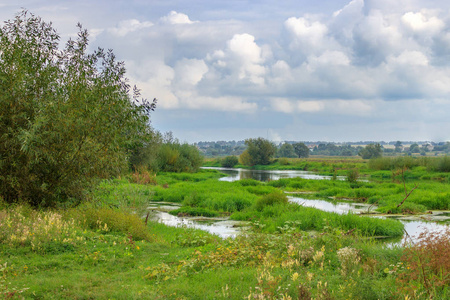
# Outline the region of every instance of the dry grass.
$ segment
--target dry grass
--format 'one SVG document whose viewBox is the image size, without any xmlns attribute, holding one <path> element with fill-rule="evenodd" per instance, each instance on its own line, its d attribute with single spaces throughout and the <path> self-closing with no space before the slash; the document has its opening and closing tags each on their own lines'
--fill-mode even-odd
<svg viewBox="0 0 450 300">
<path fill-rule="evenodd" d="M 402 258 L 405 268 L 399 272 L 399 281 L 402 285 L 405 292 L 415 299 L 417 295 L 426 293 L 427 297 L 433 298 L 437 294 L 446 293 L 450 284 L 450 229 L 448 226 L 445 231 L 440 233 L 432 232 L 426 232 L 419 235 L 419 240 L 416 244 L 406 247 Z"/>
</svg>

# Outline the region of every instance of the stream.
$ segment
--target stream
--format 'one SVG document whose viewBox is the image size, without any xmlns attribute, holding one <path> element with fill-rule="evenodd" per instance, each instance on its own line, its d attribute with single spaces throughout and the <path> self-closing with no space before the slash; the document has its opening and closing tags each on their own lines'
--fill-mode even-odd
<svg viewBox="0 0 450 300">
<path fill-rule="evenodd" d="M 149 208 L 152 213 L 153 219 L 170 226 L 185 227 L 189 227 L 204 230 L 224 238 L 234 237 L 240 233 L 245 223 L 226 219 L 217 219 L 186 217 L 178 217 L 170 215 L 167 211 L 180 207 L 169 203 L 152 203 Z M 396 215 L 388 216 L 384 215 L 378 217 L 398 219 L 404 224 L 406 233 L 402 239 L 397 240 L 394 244 L 400 244 L 407 239 L 411 241 L 416 241 L 419 234 L 425 231 L 434 232 L 440 232 L 447 228 L 450 223 L 450 211 L 431 211 L 433 212 L 421 215 L 407 216 Z M 239 169 L 217 168 L 207 167 L 206 169 L 215 169 L 227 175 L 218 180 L 231 182 L 237 180 L 250 178 L 261 181 L 277 180 L 281 178 L 289 178 L 300 177 L 305 179 L 324 180 L 330 180 L 332 176 L 326 176 L 318 175 L 308 171 L 286 170 L 253 170 Z M 352 213 L 372 212 L 377 208 L 369 204 L 344 202 L 330 202 L 323 200 L 316 200 L 306 199 L 299 197 L 291 193 L 288 197 L 290 201 L 304 206 L 316 208 L 325 211 L 341 214 Z M 345 176 L 338 176 L 338 180 L 345 180 Z"/>
</svg>

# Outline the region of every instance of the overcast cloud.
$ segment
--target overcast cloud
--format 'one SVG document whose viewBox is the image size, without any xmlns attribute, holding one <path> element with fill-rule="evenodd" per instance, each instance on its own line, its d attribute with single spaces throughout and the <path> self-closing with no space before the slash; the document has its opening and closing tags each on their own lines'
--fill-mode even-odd
<svg viewBox="0 0 450 300">
<path fill-rule="evenodd" d="M 395 140 L 426 140 L 441 141 L 450 140 L 450 29 L 450 3 L 446 0 L 392 0 L 245 1 L 165 0 L 91 1 L 87 0 L 73 1 L 42 0 L 0 1 L 0 16 L 3 21 L 12 18 L 23 7 L 53 23 L 64 40 L 76 34 L 76 23 L 80 21 L 91 34 L 91 47 L 112 48 L 119 59 L 125 61 L 130 81 L 141 89 L 144 98 L 158 98 L 158 106 L 152 117 L 152 126 L 161 131 L 172 131 L 181 141 L 236 140 L 261 136 L 276 140 L 326 141 Z"/>
</svg>

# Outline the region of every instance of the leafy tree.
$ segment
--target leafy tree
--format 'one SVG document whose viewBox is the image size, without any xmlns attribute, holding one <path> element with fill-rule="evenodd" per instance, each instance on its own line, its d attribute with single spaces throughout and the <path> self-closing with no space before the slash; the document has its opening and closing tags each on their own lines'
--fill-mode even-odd
<svg viewBox="0 0 450 300">
<path fill-rule="evenodd" d="M 278 149 L 277 153 L 277 157 L 295 158 L 297 155 L 295 152 L 293 144 L 285 143 Z"/>
<path fill-rule="evenodd" d="M 49 206 L 72 199 L 79 201 L 84 198 L 84 192 L 98 179 L 118 174 L 127 167 L 129 153 L 151 138 L 148 115 L 155 107 L 155 102 L 140 100 L 139 92 L 136 88 L 132 91 L 125 77 L 125 69 L 122 62 L 117 62 L 112 51 L 97 50 L 91 54 L 87 54 L 88 34 L 80 25 L 77 40 L 70 40 L 61 51 L 58 44 L 60 37 L 50 24 L 23 10 L 14 20 L 8 20 L 0 30 L 0 197 L 9 202 L 26 201 L 35 206 Z"/>
<path fill-rule="evenodd" d="M 251 158 L 249 153 L 247 149 L 243 151 L 239 157 L 239 162 L 243 165 L 250 166 L 252 162 L 251 163 Z"/>
<path fill-rule="evenodd" d="M 414 143 L 410 145 L 409 152 L 412 153 L 420 153 L 420 149 L 418 144 L 416 143 Z"/>
<path fill-rule="evenodd" d="M 247 164 L 251 166 L 258 165 L 265 165 L 270 164 L 271 160 L 274 155 L 276 151 L 276 146 L 269 141 L 263 138 L 258 138 L 254 139 L 248 139 L 244 141 L 247 146 L 247 151 L 249 158 Z"/>
<path fill-rule="evenodd" d="M 300 158 L 305 158 L 309 157 L 310 151 L 308 147 L 303 143 L 296 143 L 293 145 L 296 155 Z"/>
<path fill-rule="evenodd" d="M 403 146 L 401 142 L 400 141 L 396 141 L 395 146 L 395 152 L 398 153 L 402 152 Z"/>
<path fill-rule="evenodd" d="M 340 155 L 343 156 L 353 156 L 353 152 L 349 149 L 346 149 L 342 151 Z"/>
<path fill-rule="evenodd" d="M 226 156 L 221 162 L 221 166 L 227 168 L 232 168 L 239 163 L 238 158 L 235 156 Z"/>
<path fill-rule="evenodd" d="M 369 144 L 362 149 L 360 150 L 358 154 L 364 159 L 368 159 L 381 157 L 383 152 L 381 145 L 378 143 L 376 144 Z"/>
</svg>

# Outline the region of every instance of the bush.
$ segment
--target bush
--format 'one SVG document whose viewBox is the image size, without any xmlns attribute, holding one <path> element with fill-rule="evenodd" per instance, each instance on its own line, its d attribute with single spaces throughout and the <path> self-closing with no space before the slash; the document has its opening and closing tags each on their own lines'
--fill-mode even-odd
<svg viewBox="0 0 450 300">
<path fill-rule="evenodd" d="M 237 165 L 239 161 L 237 157 L 235 156 L 226 156 L 221 162 L 221 166 L 227 168 L 232 168 L 236 165 Z"/>
<path fill-rule="evenodd" d="M 290 165 L 290 163 L 288 159 L 284 157 L 283 157 L 279 159 L 278 160 L 279 164 L 283 166 Z"/>
<path fill-rule="evenodd" d="M 155 104 L 139 100 L 139 90 L 132 91 L 124 75 L 126 71 L 122 62 L 116 62 L 113 52 L 100 49 L 91 54 L 85 53 L 88 48 L 88 33 L 80 25 L 77 40 L 69 40 L 64 50 L 58 43 L 60 37 L 49 23 L 45 23 L 38 17 L 24 11 L 12 21 L 6 21 L 0 31 L 0 132 L 1 140 L 0 146 L 0 194 L 7 203 L 24 201 L 34 206 L 56 206 L 60 203 L 73 200 L 81 201 L 85 199 L 85 193 L 98 179 L 117 175 L 128 168 L 127 157 L 130 149 L 150 139 L 150 131 L 148 113 L 155 108 Z"/>
<path fill-rule="evenodd" d="M 347 175 L 347 181 L 352 184 L 356 184 L 359 177 L 359 173 L 357 169 L 350 169 L 352 170 L 348 170 Z"/>
<path fill-rule="evenodd" d="M 165 142 L 159 149 L 157 153 L 157 171 L 172 172 L 197 172 L 199 169 L 203 161 L 203 158 L 198 149 L 194 145 L 190 145 L 186 143 L 182 144 L 179 143 L 178 140 L 170 140 L 172 141 Z"/>
</svg>

